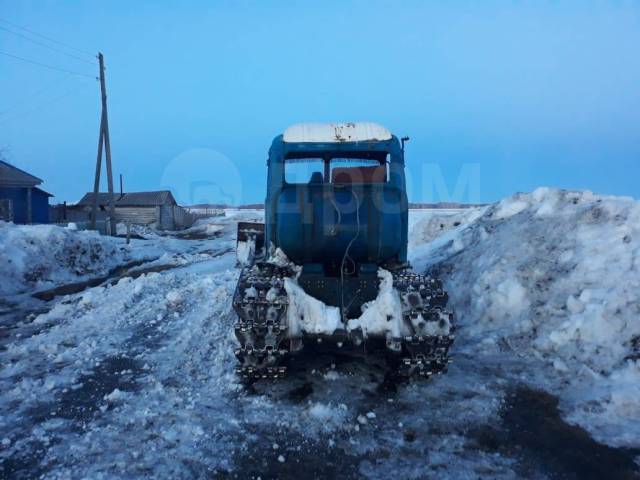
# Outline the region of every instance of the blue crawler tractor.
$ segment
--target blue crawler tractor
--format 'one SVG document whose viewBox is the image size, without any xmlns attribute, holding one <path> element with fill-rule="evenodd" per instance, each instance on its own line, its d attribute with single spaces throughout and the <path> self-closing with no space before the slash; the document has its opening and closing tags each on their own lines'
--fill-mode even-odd
<svg viewBox="0 0 640 480">
<path fill-rule="evenodd" d="M 239 318 L 234 330 L 241 346 L 235 352 L 239 362 L 237 373 L 245 379 L 278 378 L 286 375 L 288 363 L 311 342 L 351 351 L 381 349 L 401 375 L 426 377 L 446 371 L 449 348 L 454 338 L 453 314 L 446 309 L 447 297 L 440 280 L 411 272 L 407 259 L 408 231 L 408 206 L 404 167 L 404 143 L 382 126 L 371 123 L 346 123 L 342 124 L 301 124 L 292 126 L 274 139 L 269 152 L 264 224 L 241 222 L 238 226 L 238 248 L 244 263 L 232 303 Z"/>
</svg>

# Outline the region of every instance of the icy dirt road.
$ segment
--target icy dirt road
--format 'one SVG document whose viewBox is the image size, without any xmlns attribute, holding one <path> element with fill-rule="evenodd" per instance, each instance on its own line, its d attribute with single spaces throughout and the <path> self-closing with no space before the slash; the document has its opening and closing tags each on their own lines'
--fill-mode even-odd
<svg viewBox="0 0 640 480">
<path fill-rule="evenodd" d="M 7 478 L 299 478 L 301 471 L 308 478 L 638 478 L 638 450 L 632 445 L 611 447 L 595 441 L 584 429 L 567 424 L 554 396 L 538 388 L 548 371 L 546 359 L 525 356 L 508 342 L 481 346 L 476 335 L 461 335 L 453 350 L 454 362 L 446 375 L 424 382 L 398 384 L 385 378 L 384 363 L 372 356 L 365 362 L 316 352 L 292 362 L 290 378 L 283 382 L 243 386 L 232 373 L 235 362 L 231 297 L 238 274 L 232 249 L 236 217 L 209 219 L 208 234 L 176 238 L 156 237 L 141 246 L 159 259 L 138 268 L 155 267 L 157 271 L 121 279 L 46 302 L 28 300 L 24 295 L 10 297 L 15 312 L 28 312 L 3 331 L 4 338 L 0 350 L 0 477 Z M 442 230 L 455 231 L 479 215 L 468 212 L 436 222 Z M 427 236 L 431 213 L 413 214 L 412 227 L 422 223 Z M 156 255 L 163 249 L 170 255 Z"/>
</svg>

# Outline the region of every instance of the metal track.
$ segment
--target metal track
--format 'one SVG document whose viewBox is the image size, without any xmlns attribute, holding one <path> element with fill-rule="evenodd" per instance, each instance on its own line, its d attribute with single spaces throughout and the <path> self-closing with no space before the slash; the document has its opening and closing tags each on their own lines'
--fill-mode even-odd
<svg viewBox="0 0 640 480">
<path fill-rule="evenodd" d="M 302 346 L 301 339 L 288 339 L 286 315 L 288 301 L 283 279 L 294 275 L 290 269 L 266 263 L 259 263 L 243 269 L 234 296 L 233 305 L 239 317 L 234 331 L 241 345 L 235 352 L 240 363 L 235 372 L 245 380 L 284 378 L 288 368 L 282 364 L 292 351 L 298 351 Z M 399 374 L 404 377 L 427 377 L 445 372 L 449 362 L 448 351 L 454 339 L 453 314 L 446 309 L 448 297 L 440 281 L 429 276 L 415 274 L 408 271 L 394 272 L 394 286 L 401 297 L 404 325 L 413 334 L 402 337 L 387 339 L 387 350 Z"/>
<path fill-rule="evenodd" d="M 267 378 L 281 378 L 286 376 L 286 367 L 281 365 L 289 352 L 290 341 L 286 340 L 287 325 L 286 321 L 287 295 L 284 289 L 284 278 L 291 276 L 293 272 L 287 268 L 279 267 L 266 263 L 260 263 L 242 269 L 232 304 L 238 315 L 238 321 L 235 326 L 235 333 L 241 345 L 235 352 L 240 364 L 236 369 L 237 374 L 248 380 Z"/>
<path fill-rule="evenodd" d="M 429 377 L 435 374 L 441 374 L 445 372 L 450 361 L 448 357 L 448 351 L 454 340 L 454 333 L 455 329 L 453 313 L 446 309 L 448 294 L 443 290 L 441 281 L 430 276 L 416 274 L 408 271 L 398 273 L 394 273 L 394 287 L 399 293 L 402 303 L 404 323 L 415 333 L 409 336 L 393 340 L 398 342 L 400 348 L 395 349 L 401 356 L 398 370 L 400 375 L 408 377 Z"/>
</svg>

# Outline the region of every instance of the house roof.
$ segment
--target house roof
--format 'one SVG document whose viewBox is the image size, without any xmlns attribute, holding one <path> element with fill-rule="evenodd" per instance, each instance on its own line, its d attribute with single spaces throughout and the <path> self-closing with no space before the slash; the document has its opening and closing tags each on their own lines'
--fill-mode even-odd
<svg viewBox="0 0 640 480">
<path fill-rule="evenodd" d="M 169 190 L 162 190 L 164 191 L 134 192 L 121 194 L 117 193 L 113 194 L 116 206 L 124 207 L 129 206 L 149 206 L 172 205 L 177 205 L 177 203 Z M 84 195 L 77 205 L 93 205 L 93 201 L 94 195 L 92 191 Z M 110 194 L 106 192 L 100 192 L 98 195 L 98 205 L 105 206 L 109 204 Z"/>
<path fill-rule="evenodd" d="M 137 192 L 125 193 L 117 201 L 117 206 L 147 206 L 151 205 L 155 206 L 164 205 L 177 205 L 177 203 L 169 190 L 165 190 L 161 191 Z"/>
<path fill-rule="evenodd" d="M 5 161 L 0 160 L 0 185 L 3 186 L 32 187 L 41 184 L 42 180 L 12 165 Z"/>
<path fill-rule="evenodd" d="M 92 205 L 94 196 L 93 192 L 87 192 L 81 199 L 81 200 L 76 203 L 76 205 Z M 98 195 L 98 205 L 108 205 L 109 203 L 110 194 L 106 192 L 99 192 Z M 120 195 L 119 193 L 117 194 L 115 193 L 113 194 L 115 202 L 119 199 Z"/>
<path fill-rule="evenodd" d="M 38 191 L 44 194 L 49 197 L 54 197 L 54 195 L 40 188 L 35 187 L 33 190 L 36 191 Z"/>
</svg>

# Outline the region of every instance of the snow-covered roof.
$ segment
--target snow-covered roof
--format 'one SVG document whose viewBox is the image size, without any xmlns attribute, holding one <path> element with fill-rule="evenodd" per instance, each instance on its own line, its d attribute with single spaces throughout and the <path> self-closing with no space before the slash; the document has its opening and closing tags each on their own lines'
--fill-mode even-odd
<svg viewBox="0 0 640 480">
<path fill-rule="evenodd" d="M 283 135 L 283 140 L 288 143 L 307 142 L 350 142 L 365 141 L 388 140 L 392 138 L 391 132 L 387 129 L 379 124 L 368 122 L 348 123 L 304 123 L 292 125 L 286 129 Z"/>
</svg>

